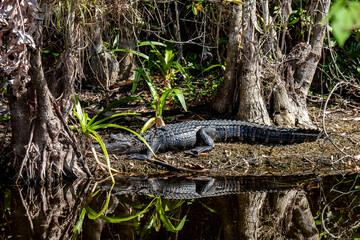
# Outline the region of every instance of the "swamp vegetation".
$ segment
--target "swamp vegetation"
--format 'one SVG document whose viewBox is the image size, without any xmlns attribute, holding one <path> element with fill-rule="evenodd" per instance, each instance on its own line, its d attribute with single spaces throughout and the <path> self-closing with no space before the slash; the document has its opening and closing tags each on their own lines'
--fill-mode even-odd
<svg viewBox="0 0 360 240">
<path fill-rule="evenodd" d="M 359 93 L 360 61 L 359 2 L 339 0 L 332 2 L 326 0 L 312 1 L 239 1 L 235 0 L 217 1 L 177 0 L 151 1 L 3 0 L 0 4 L 0 158 L 2 182 L 20 184 L 15 187 L 1 186 L 1 225 L 0 237 L 32 239 L 116 239 L 120 238 L 215 239 L 313 239 L 326 238 L 359 239 L 359 182 L 360 138 Z M 319 140 L 290 146 L 240 143 L 218 143 L 211 152 L 198 156 L 188 151 L 162 153 L 147 162 L 131 159 L 127 156 L 108 153 L 103 141 L 112 133 L 134 134 L 147 144 L 140 134 L 150 128 L 181 121 L 227 118 L 283 127 L 321 129 L 322 136 Z M 181 182 L 198 190 L 213 186 L 219 178 L 253 179 L 259 186 L 270 182 L 285 188 L 253 189 L 249 185 L 247 190 L 196 199 L 172 199 L 167 195 L 160 195 L 162 187 L 157 181 Z M 120 192 L 133 186 L 134 179 L 138 179 L 136 191 Z M 209 185 L 194 180 L 200 177 L 212 179 Z M 139 182 L 153 183 L 150 193 Z M 100 151 L 94 148 L 94 142 L 100 145 Z"/>
</svg>

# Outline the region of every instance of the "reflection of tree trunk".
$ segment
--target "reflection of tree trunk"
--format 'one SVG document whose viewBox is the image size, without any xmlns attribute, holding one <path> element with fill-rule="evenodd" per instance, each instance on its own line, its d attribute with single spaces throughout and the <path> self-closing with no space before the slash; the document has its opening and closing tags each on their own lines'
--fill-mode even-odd
<svg viewBox="0 0 360 240">
<path fill-rule="evenodd" d="M 88 193 L 90 183 L 82 182 L 72 184 L 56 186 L 43 186 L 39 188 L 31 188 L 27 190 L 20 190 L 17 192 L 13 191 L 12 198 L 14 208 L 11 216 L 13 220 L 11 221 L 18 224 L 13 224 L 11 229 L 13 236 L 16 236 L 21 239 L 71 239 L 72 231 L 77 221 L 83 205 Z"/>
<path fill-rule="evenodd" d="M 216 209 L 222 220 L 224 239 L 314 239 L 318 239 L 318 232 L 305 193 L 301 191 L 292 190 L 285 193 L 264 193 L 259 192 L 234 196 L 225 198 L 228 200 L 224 201 L 223 197 L 216 198 Z M 238 208 L 238 212 L 233 210 Z"/>
</svg>

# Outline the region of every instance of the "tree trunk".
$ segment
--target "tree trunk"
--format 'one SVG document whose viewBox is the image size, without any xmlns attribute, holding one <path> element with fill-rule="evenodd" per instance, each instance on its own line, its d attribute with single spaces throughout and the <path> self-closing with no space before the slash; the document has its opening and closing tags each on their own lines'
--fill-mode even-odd
<svg viewBox="0 0 360 240">
<path fill-rule="evenodd" d="M 82 208 L 85 205 L 91 189 L 89 182 L 75 182 L 71 184 L 59 185 L 56 188 L 52 185 L 26 189 L 16 189 L 11 192 L 11 206 L 17 206 L 11 209 L 11 221 L 17 224 L 12 224 L 10 230 L 12 235 L 19 239 L 72 239 L 74 226 L 76 225 Z"/>
<path fill-rule="evenodd" d="M 58 179 L 64 176 L 71 177 L 85 177 L 84 171 L 80 169 L 77 163 L 79 156 L 77 156 L 70 142 L 73 140 L 65 130 L 65 127 L 61 121 L 61 116 L 56 116 L 53 109 L 52 96 L 48 88 L 42 67 L 40 50 L 38 49 L 30 52 L 30 63 L 31 67 L 30 72 L 31 79 L 30 86 L 24 95 L 20 97 L 19 102 L 14 96 L 9 99 L 11 110 L 12 128 L 13 132 L 12 137 L 12 142 L 15 158 L 13 164 L 13 169 L 19 169 L 18 176 L 22 175 L 24 170 L 26 170 L 26 177 L 29 179 L 51 180 Z M 18 107 L 23 104 L 33 111 Z M 28 123 L 24 126 L 24 119 L 30 119 Z M 20 141 L 17 139 L 25 139 Z"/>
<path fill-rule="evenodd" d="M 314 11 L 314 17 L 315 26 L 309 43 L 295 43 L 288 54 L 286 53 L 285 40 L 289 16 L 291 12 L 291 1 L 287 0 L 281 4 L 282 18 L 281 23 L 283 27 L 277 35 L 282 36 L 280 40 L 274 36 L 274 28 L 270 25 L 269 20 L 277 19 L 268 15 L 268 1 L 264 1 L 262 7 L 264 14 L 264 25 L 262 29 L 257 26 L 258 22 L 256 18 L 256 0 L 247 0 L 245 8 L 234 4 L 229 39 L 226 75 L 224 77 L 224 82 L 219 86 L 218 91 L 212 103 L 212 107 L 221 114 L 226 113 L 236 115 L 238 119 L 268 124 L 274 123 L 278 125 L 287 126 L 299 125 L 309 127 L 313 127 L 308 115 L 306 104 L 306 99 L 316 68 L 321 56 L 321 52 L 326 26 L 321 21 L 328 12 L 330 1 L 313 2 L 311 7 Z"/>
<path fill-rule="evenodd" d="M 311 85 L 312 80 L 315 74 L 316 69 L 321 57 L 323 43 L 326 31 L 326 25 L 322 22 L 325 17 L 329 11 L 331 1 L 329 0 L 318 1 L 318 9 L 315 16 L 315 25 L 313 33 L 311 36 L 310 43 L 312 47 L 310 53 L 305 60 L 296 70 L 294 77 L 295 86 L 295 90 L 298 95 L 298 99 L 299 105 L 297 117 L 300 124 L 305 124 L 309 122 L 309 118 L 306 106 L 306 98 Z"/>
<path fill-rule="evenodd" d="M 256 5 L 256 0 L 251 0 L 247 7 L 244 8 L 243 21 L 241 28 L 243 29 L 242 36 L 242 48 L 240 53 L 241 61 L 241 72 L 238 77 L 238 81 L 240 84 L 240 88 L 239 107 L 237 113 L 237 119 L 243 120 L 270 125 L 270 119 L 263 99 L 261 87 L 261 78 L 259 72 L 260 68 L 259 61 L 260 56 L 258 51 L 259 47 L 258 42 L 255 36 L 255 28 L 252 16 L 252 12 L 255 11 Z"/>
<path fill-rule="evenodd" d="M 226 64 L 227 62 L 224 78 L 223 84 L 218 88 L 216 95 L 212 103 L 212 107 L 218 111 L 219 113 L 228 115 L 233 114 L 235 110 L 238 106 L 238 94 L 239 84 L 237 83 L 238 79 L 237 77 L 239 72 L 240 67 L 240 63 L 239 59 L 241 44 L 241 36 L 242 28 L 240 27 L 242 22 L 242 5 L 238 4 L 233 4 L 232 10 L 233 14 L 230 23 L 230 27 L 231 31 L 229 36 L 229 40 L 227 53 Z"/>
<path fill-rule="evenodd" d="M 6 71 L 13 80 L 8 81 L 11 87 L 8 95 L 10 108 L 12 132 L 12 147 L 14 155 L 14 159 L 11 165 L 16 170 L 18 178 L 22 177 L 28 180 L 40 179 L 49 181 L 66 177 L 84 177 L 86 172 L 89 177 L 89 172 L 83 161 L 82 156 L 77 146 L 76 141 L 69 130 L 66 121 L 73 104 L 74 82 L 75 76 L 74 66 L 76 62 L 70 50 L 64 58 L 68 68 L 62 81 L 51 82 L 52 92 L 50 92 L 44 73 L 41 56 L 42 34 L 38 13 L 40 9 L 35 1 L 14 1 L 9 0 L 1 8 L 13 9 L 5 13 L 13 13 L 9 15 L 4 14 L 4 19 L 8 20 L 10 24 L 3 30 L 11 37 L 1 39 L 8 48 L 5 48 L 6 54 L 11 55 L 16 60 L 6 59 L 5 70 L 11 66 L 13 71 Z M 79 160 L 85 169 L 83 171 L 78 165 Z M 21 34 L 13 34 L 17 31 L 21 31 Z M 56 96 L 61 106 L 56 101 Z M 15 68 L 14 62 L 18 64 Z M 24 40 L 20 38 L 26 36 Z M 74 42 L 70 38 L 70 43 Z"/>
</svg>

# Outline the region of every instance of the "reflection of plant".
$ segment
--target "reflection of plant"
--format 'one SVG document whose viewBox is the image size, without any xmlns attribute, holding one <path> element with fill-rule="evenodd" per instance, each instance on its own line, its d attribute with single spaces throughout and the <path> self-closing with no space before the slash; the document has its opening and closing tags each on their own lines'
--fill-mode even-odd
<svg viewBox="0 0 360 240">
<path fill-rule="evenodd" d="M 100 136 L 97 132 L 98 129 L 111 127 L 118 128 L 128 131 L 135 135 L 143 141 L 148 148 L 152 151 L 150 147 L 144 138 L 134 131 L 125 127 L 116 124 L 110 123 L 103 123 L 106 121 L 120 116 L 129 115 L 140 115 L 135 113 L 120 113 L 109 116 L 97 121 L 95 121 L 98 116 L 102 116 L 109 108 L 106 109 L 99 114 L 93 117 L 94 118 L 89 118 L 88 114 L 82 109 L 78 99 L 75 95 L 75 107 L 73 111 L 80 124 L 80 128 L 75 127 L 71 126 L 72 129 L 80 132 L 85 139 L 84 144 L 88 141 L 93 151 L 93 153 L 96 154 L 94 150 L 92 144 L 92 139 L 97 141 L 101 147 L 106 159 L 108 169 L 113 182 L 115 182 L 111 172 L 111 168 L 110 163 L 109 156 L 104 143 Z M 95 154 L 95 158 L 97 159 L 96 155 Z"/>
<path fill-rule="evenodd" d="M 172 215 L 174 214 L 174 210 L 179 207 L 184 203 L 185 203 L 185 200 L 179 200 L 174 203 L 173 203 L 168 199 L 163 199 L 159 197 L 155 197 L 156 201 L 152 204 L 156 206 L 155 207 L 154 210 L 144 227 L 137 230 L 141 230 L 140 235 L 143 236 L 145 235 L 146 231 L 152 227 L 158 232 L 163 225 L 167 231 L 174 232 L 182 230 L 183 227 L 185 223 L 187 216 L 186 214 L 181 220 L 173 218 Z M 172 222 L 171 220 L 179 222 L 179 223 L 176 228 Z"/>
<path fill-rule="evenodd" d="M 87 205 L 83 208 L 78 221 L 73 231 L 75 234 L 75 239 L 80 232 L 86 213 L 88 218 L 93 220 L 98 218 L 110 223 L 118 223 L 125 222 L 133 220 L 138 221 L 146 215 L 144 214 L 152 210 L 152 214 L 148 218 L 144 227 L 138 228 L 138 233 L 142 238 L 149 229 L 153 227 L 158 232 L 163 226 L 167 231 L 174 232 L 182 230 L 186 220 L 187 216 L 186 214 L 181 220 L 173 218 L 175 208 L 176 209 L 183 205 L 182 204 L 186 202 L 185 200 L 177 200 L 176 202 L 172 202 L 168 199 L 164 199 L 159 197 L 151 197 L 152 199 L 149 204 L 144 205 L 135 203 L 128 199 L 122 199 L 122 197 L 119 197 L 120 199 L 130 205 L 133 209 L 132 214 L 125 217 L 121 217 L 107 216 L 103 214 L 109 203 L 111 190 L 110 190 L 104 206 L 100 212 L 97 212 Z M 175 228 L 173 223 L 174 221 L 179 222 Z M 140 226 L 140 223 L 135 222 L 135 226 Z M 187 204 L 192 204 L 189 200 Z M 94 197 L 98 192 L 92 195 Z"/>
<path fill-rule="evenodd" d="M 3 199 L 2 205 L 0 210 L 2 211 L 2 217 L 1 215 L 2 221 L 1 219 L 0 227 L 3 227 L 11 223 L 11 191 L 8 189 L 7 189 L 2 193 L 4 194 Z"/>
</svg>

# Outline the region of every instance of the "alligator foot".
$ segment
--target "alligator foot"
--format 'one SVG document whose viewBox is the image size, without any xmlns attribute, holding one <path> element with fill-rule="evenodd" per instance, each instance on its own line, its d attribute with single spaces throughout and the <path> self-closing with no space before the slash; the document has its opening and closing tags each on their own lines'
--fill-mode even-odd
<svg viewBox="0 0 360 240">
<path fill-rule="evenodd" d="M 204 152 L 210 151 L 211 150 L 215 147 L 212 146 L 199 146 L 197 147 L 190 150 L 190 151 L 195 154 L 199 155 Z"/>
</svg>

